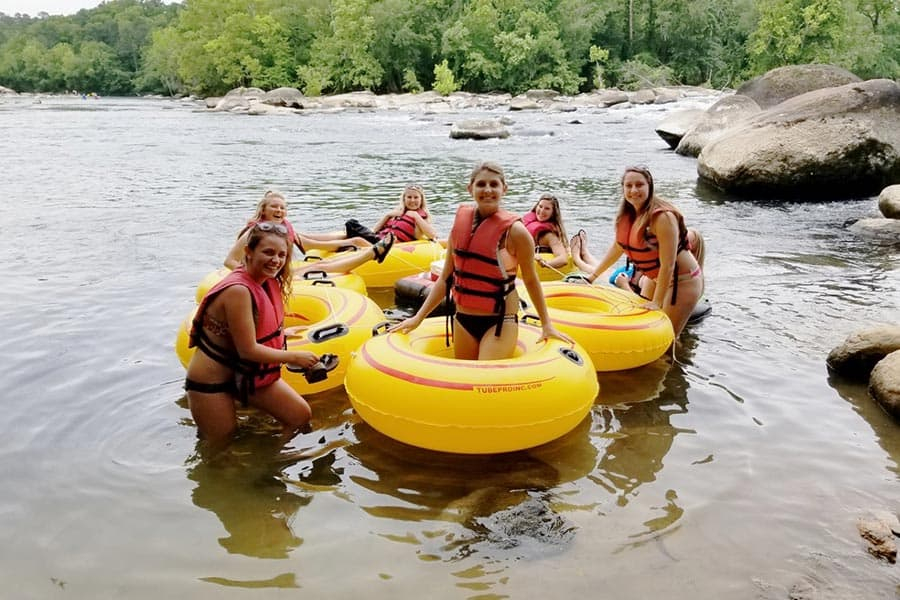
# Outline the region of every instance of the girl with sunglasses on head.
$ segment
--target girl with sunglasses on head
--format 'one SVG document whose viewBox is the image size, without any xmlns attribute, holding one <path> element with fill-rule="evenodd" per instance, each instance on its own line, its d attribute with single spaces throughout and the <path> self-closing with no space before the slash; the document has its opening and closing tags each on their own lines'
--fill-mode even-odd
<svg viewBox="0 0 900 600">
<path fill-rule="evenodd" d="M 589 274 L 587 278 L 590 283 L 615 263 L 624 252 L 634 269 L 631 286 L 648 300 L 646 307 L 652 309 L 662 309 L 670 319 L 677 339 L 704 291 L 704 278 L 700 262 L 691 251 L 691 237 L 695 246 L 703 247 L 702 236 L 695 230 L 688 231 L 680 212 L 670 203 L 655 195 L 652 175 L 647 167 L 626 167 L 621 180 L 623 196 L 615 222 L 615 239 L 602 259 L 595 261 L 586 248 L 586 239 L 581 231 L 573 238 L 572 251 L 576 266 Z"/>
<path fill-rule="evenodd" d="M 440 277 L 415 315 L 388 329 L 406 333 L 416 328 L 438 305 L 448 292 L 452 294 L 456 308 L 453 331 L 454 356 L 459 359 L 476 360 L 493 360 L 513 357 L 518 339 L 518 319 L 519 301 L 515 283 L 517 269 L 521 266 L 522 278 L 541 321 L 543 340 L 553 337 L 572 343 L 571 339 L 555 329 L 551 322 L 536 269 L 534 255 L 534 241 L 518 216 L 501 208 L 501 201 L 508 189 L 503 168 L 493 162 L 482 162 L 471 173 L 467 189 L 475 203 L 459 205 L 447 245 L 446 259 Z"/>
<path fill-rule="evenodd" d="M 263 410 L 281 422 L 283 443 L 293 438 L 310 420 L 311 410 L 306 401 L 280 377 L 282 362 L 307 370 L 319 361 L 319 357 L 308 351 L 285 351 L 284 306 L 290 294 L 292 276 L 290 263 L 292 246 L 287 227 L 280 223 L 264 221 L 253 225 L 246 234 L 242 263 L 206 293 L 196 312 L 190 334 L 190 346 L 198 348 L 187 367 L 185 385 L 189 406 L 200 437 L 214 450 L 222 449 L 231 439 L 237 427 L 236 402 Z"/>
<path fill-rule="evenodd" d="M 434 239 L 438 236 L 432 224 L 431 216 L 427 209 L 426 197 L 422 187 L 414 184 L 407 184 L 401 193 L 398 205 L 382 217 L 371 230 L 354 219 L 346 220 L 344 232 L 337 232 L 317 234 L 306 234 L 310 239 L 325 242 L 340 240 L 340 246 L 348 246 L 348 241 L 361 238 L 374 245 L 390 233 L 396 241 L 407 242 L 423 239 Z"/>
<path fill-rule="evenodd" d="M 303 252 L 309 249 L 314 249 L 334 251 L 350 245 L 367 251 L 306 263 L 299 268 L 296 274 L 301 275 L 308 270 L 314 270 L 335 273 L 344 273 L 372 259 L 382 263 L 393 243 L 393 237 L 387 236 L 374 245 L 359 237 L 340 240 L 323 240 L 296 231 L 286 218 L 287 208 L 284 196 L 280 192 L 268 191 L 258 204 L 255 215 L 240 232 L 236 241 L 223 262 L 230 270 L 238 267 L 243 261 L 243 249 L 246 245 L 250 230 L 258 223 L 275 223 L 284 227 L 289 239 Z"/>
<path fill-rule="evenodd" d="M 541 195 L 539 199 L 529 212 L 524 215 L 522 221 L 526 228 L 532 236 L 535 244 L 535 252 L 552 253 L 553 257 L 549 260 L 538 257 L 537 262 L 543 266 L 558 269 L 565 267 L 569 260 L 569 251 L 566 244 L 566 235 L 558 199 L 552 194 L 545 193 Z"/>
</svg>

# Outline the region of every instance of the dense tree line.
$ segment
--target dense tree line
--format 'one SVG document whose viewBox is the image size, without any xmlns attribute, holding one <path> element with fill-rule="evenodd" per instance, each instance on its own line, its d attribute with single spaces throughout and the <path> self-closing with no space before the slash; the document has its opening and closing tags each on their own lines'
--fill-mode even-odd
<svg viewBox="0 0 900 600">
<path fill-rule="evenodd" d="M 164 4 L 159 0 L 113 0 L 71 16 L 0 15 L 0 84 L 21 91 L 54 92 L 77 89 L 105 94 L 154 93 L 216 95 L 238 86 L 297 87 L 311 95 L 366 89 L 377 92 L 422 91 L 520 92 L 530 88 L 550 88 L 570 94 L 611 85 L 626 89 L 666 84 L 730 86 L 780 65 L 819 62 L 840 65 L 863 77 L 900 78 L 900 0 L 303 0 L 186 0 L 180 4 Z"/>
</svg>

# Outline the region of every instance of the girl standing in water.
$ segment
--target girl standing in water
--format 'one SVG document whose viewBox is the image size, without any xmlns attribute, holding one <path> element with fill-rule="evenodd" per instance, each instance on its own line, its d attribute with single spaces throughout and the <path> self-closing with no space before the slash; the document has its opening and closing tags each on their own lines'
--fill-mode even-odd
<svg viewBox="0 0 900 600">
<path fill-rule="evenodd" d="M 295 436 L 310 420 L 311 410 L 306 401 L 280 377 L 282 362 L 307 370 L 320 359 L 309 351 L 284 351 L 284 307 L 290 292 L 292 274 L 290 264 L 292 246 L 287 228 L 281 223 L 261 222 L 252 226 L 247 235 L 242 264 L 209 290 L 198 307 L 190 332 L 190 346 L 198 348 L 187 367 L 185 385 L 189 406 L 200 436 L 215 450 L 228 444 L 236 429 L 236 402 L 261 409 L 278 420 L 283 426 L 282 438 L 285 442 Z"/>
<path fill-rule="evenodd" d="M 541 321 L 543 340 L 553 337 L 572 343 L 571 339 L 558 331 L 552 325 L 535 267 L 533 238 L 517 216 L 501 208 L 501 201 L 508 189 L 503 169 L 495 163 L 482 162 L 471 173 L 467 189 L 475 203 L 459 205 L 447 245 L 446 259 L 440 277 L 415 315 L 391 327 L 389 331 L 408 332 L 416 328 L 440 302 L 450 288 L 456 307 L 453 332 L 455 358 L 462 359 L 496 360 L 513 356 L 518 336 L 518 318 L 519 300 L 515 285 L 516 270 L 521 267 L 522 278 Z"/>
</svg>

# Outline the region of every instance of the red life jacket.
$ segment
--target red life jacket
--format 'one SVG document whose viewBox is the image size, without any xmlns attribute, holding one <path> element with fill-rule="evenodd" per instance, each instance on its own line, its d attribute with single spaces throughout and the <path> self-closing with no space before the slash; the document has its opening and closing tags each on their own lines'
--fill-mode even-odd
<svg viewBox="0 0 900 600">
<path fill-rule="evenodd" d="M 402 215 L 388 219 L 384 226 L 377 232 L 378 237 L 383 237 L 392 232 L 397 241 L 403 242 L 407 242 L 416 240 L 416 221 L 404 211 Z M 427 211 L 421 209 L 415 210 L 423 219 L 427 219 L 428 215 Z"/>
<path fill-rule="evenodd" d="M 234 370 L 241 400 L 246 403 L 247 398 L 254 393 L 256 389 L 270 385 L 281 377 L 281 363 L 265 364 L 242 359 L 234 349 L 223 347 L 211 341 L 202 326 L 204 314 L 210 302 L 225 289 L 234 285 L 241 285 L 250 290 L 256 325 L 257 343 L 276 349 L 285 349 L 285 337 L 283 331 L 284 309 L 281 287 L 276 279 L 268 279 L 261 285 L 249 276 L 243 266 L 239 266 L 209 290 L 201 302 L 193 321 L 190 336 L 189 347 L 196 347 L 214 360 Z"/>
<path fill-rule="evenodd" d="M 479 223 L 473 233 L 473 226 L 476 207 L 469 203 L 458 208 L 452 230 L 454 271 L 452 284 L 453 298 L 458 308 L 497 314 L 502 323 L 506 298 L 515 288 L 515 272 L 508 274 L 502 265 L 500 240 L 513 223 L 520 220 L 518 215 L 501 209 Z"/>
<path fill-rule="evenodd" d="M 556 229 L 552 223 L 538 220 L 537 216 L 534 211 L 529 211 L 522 219 L 523 224 L 525 225 L 537 246 L 540 238 L 546 233 L 557 233 Z"/>
</svg>

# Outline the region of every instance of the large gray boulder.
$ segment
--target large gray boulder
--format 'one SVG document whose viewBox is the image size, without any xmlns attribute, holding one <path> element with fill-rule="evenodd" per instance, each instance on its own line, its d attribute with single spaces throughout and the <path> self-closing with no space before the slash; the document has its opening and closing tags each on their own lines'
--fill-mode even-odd
<svg viewBox="0 0 900 600">
<path fill-rule="evenodd" d="M 213 110 L 218 111 L 245 111 L 249 109 L 251 104 L 259 102 L 266 93 L 261 89 L 253 87 L 240 87 L 231 90 L 217 103 Z"/>
<path fill-rule="evenodd" d="M 682 155 L 697 157 L 707 144 L 718 137 L 725 131 L 736 124 L 751 116 L 761 112 L 759 105 L 752 99 L 746 96 L 736 94 L 722 98 L 707 109 L 702 117 L 689 128 L 676 147 L 675 152 Z"/>
<path fill-rule="evenodd" d="M 526 95 L 519 95 L 511 99 L 509 106 L 509 111 L 539 110 L 542 108 L 542 104 L 537 100 Z"/>
<path fill-rule="evenodd" d="M 261 99 L 260 102 L 267 105 L 291 108 L 296 108 L 300 109 L 304 108 L 304 104 L 305 96 L 297 88 L 289 87 L 281 87 L 266 92 Z"/>
<path fill-rule="evenodd" d="M 857 332 L 847 337 L 845 341 L 830 352 L 826 360 L 827 367 L 834 372 L 848 378 L 863 381 L 867 381 L 874 366 L 888 355 L 900 349 L 900 325 L 887 325 L 875 328 Z"/>
<path fill-rule="evenodd" d="M 702 109 L 685 109 L 672 113 L 656 126 L 655 130 L 658 135 L 668 144 L 671 149 L 675 149 L 683 137 L 690 128 L 702 118 L 706 111 Z"/>
<path fill-rule="evenodd" d="M 891 185 L 882 190 L 878 199 L 879 205 L 879 209 L 886 218 L 893 219 L 900 219 L 900 185 Z"/>
<path fill-rule="evenodd" d="M 767 109 L 795 96 L 823 88 L 841 86 L 846 84 L 862 81 L 859 77 L 844 69 L 831 65 L 808 64 L 804 65 L 790 65 L 774 69 L 741 85 L 735 93 L 750 97 L 763 109 Z"/>
<path fill-rule="evenodd" d="M 0 86 L 0 95 L 18 95 L 18 92 L 10 88 L 4 87 L 5 86 Z"/>
<path fill-rule="evenodd" d="M 894 417 L 900 419 L 900 351 L 894 351 L 876 364 L 871 373 L 869 385 L 869 393 L 886 411 Z"/>
<path fill-rule="evenodd" d="M 505 138 L 509 137 L 509 131 L 499 122 L 495 120 L 483 119 L 470 119 L 454 123 L 450 132 L 450 137 L 454 139 L 473 139 L 480 140 L 494 138 Z"/>
<path fill-rule="evenodd" d="M 759 197 L 819 198 L 856 197 L 873 194 L 887 185 L 900 182 L 900 86 L 892 80 L 878 79 L 808 92 L 741 121 L 704 146 L 698 158 L 698 173 L 702 179 L 721 189 L 734 194 Z"/>
<path fill-rule="evenodd" d="M 356 91 L 330 96 L 323 96 L 318 99 L 324 109 L 372 109 L 379 108 L 379 99 L 372 91 Z"/>
</svg>

